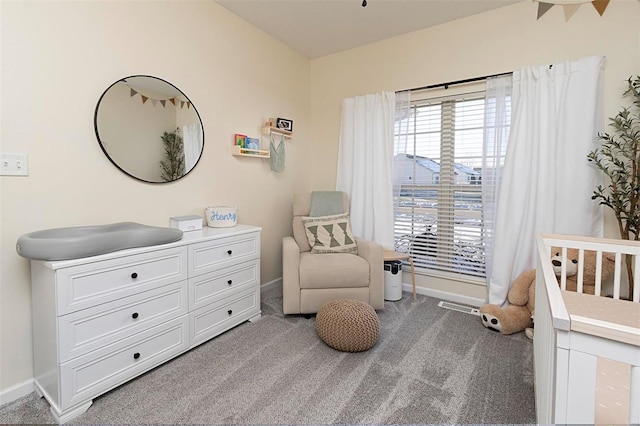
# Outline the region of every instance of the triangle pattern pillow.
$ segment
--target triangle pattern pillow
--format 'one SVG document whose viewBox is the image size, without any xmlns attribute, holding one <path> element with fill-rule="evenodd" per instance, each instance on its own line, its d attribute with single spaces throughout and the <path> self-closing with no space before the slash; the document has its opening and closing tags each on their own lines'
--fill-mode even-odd
<svg viewBox="0 0 640 426">
<path fill-rule="evenodd" d="M 303 222 L 312 253 L 350 253 L 357 254 L 357 246 L 349 222 L 349 214 L 336 215 L 317 217 L 303 217 Z"/>
</svg>

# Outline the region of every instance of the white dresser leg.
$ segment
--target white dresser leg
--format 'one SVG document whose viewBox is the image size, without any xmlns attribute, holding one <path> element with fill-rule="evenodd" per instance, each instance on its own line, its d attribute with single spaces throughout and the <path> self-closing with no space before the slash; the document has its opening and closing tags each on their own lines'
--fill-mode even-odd
<svg viewBox="0 0 640 426">
<path fill-rule="evenodd" d="M 59 412 L 55 409 L 53 405 L 51 405 L 51 411 L 54 416 L 59 424 L 63 424 L 87 411 L 92 404 L 92 399 L 87 402 L 83 403 L 63 412 Z"/>
</svg>

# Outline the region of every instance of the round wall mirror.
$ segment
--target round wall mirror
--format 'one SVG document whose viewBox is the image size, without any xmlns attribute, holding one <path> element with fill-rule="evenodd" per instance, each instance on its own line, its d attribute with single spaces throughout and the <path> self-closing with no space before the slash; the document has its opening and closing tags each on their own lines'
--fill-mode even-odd
<svg viewBox="0 0 640 426">
<path fill-rule="evenodd" d="M 187 175 L 197 164 L 202 154 L 204 142 L 204 132 L 202 122 L 198 113 L 190 99 L 174 85 L 157 77 L 142 75 L 137 75 L 120 79 L 107 88 L 98 101 L 94 116 L 94 123 L 97 139 L 104 153 L 117 168 L 134 178 L 148 183 L 163 183 L 175 181 Z"/>
</svg>

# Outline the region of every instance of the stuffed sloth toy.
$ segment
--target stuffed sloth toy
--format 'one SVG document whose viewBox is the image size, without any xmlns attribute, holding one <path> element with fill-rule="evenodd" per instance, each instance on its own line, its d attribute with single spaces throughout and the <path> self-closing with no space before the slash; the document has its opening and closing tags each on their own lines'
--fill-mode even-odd
<svg viewBox="0 0 640 426">
<path fill-rule="evenodd" d="M 482 323 L 485 327 L 503 334 L 512 334 L 525 330 L 528 337 L 533 338 L 533 316 L 535 309 L 535 286 L 536 270 L 532 269 L 524 272 L 513 282 L 508 294 L 509 305 L 504 308 L 489 304 L 483 306 L 479 309 Z M 596 252 L 585 250 L 584 255 L 583 278 L 583 293 L 595 294 Z M 578 262 L 578 249 L 567 249 L 566 284 L 568 291 L 577 291 Z M 605 280 L 615 268 L 615 256 L 609 253 L 603 253 L 601 280 Z M 559 284 L 562 268 L 562 252 L 560 248 L 552 247 L 551 254 L 551 261 Z"/>
</svg>

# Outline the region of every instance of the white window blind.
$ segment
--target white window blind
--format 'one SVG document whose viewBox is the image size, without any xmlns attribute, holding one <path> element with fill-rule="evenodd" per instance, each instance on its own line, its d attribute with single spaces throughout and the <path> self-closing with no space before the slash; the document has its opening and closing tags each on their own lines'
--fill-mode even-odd
<svg viewBox="0 0 640 426">
<path fill-rule="evenodd" d="M 485 101 L 484 92 L 437 99 L 412 101 L 408 122 L 396 123 L 396 166 L 401 172 L 401 185 L 399 202 L 395 212 L 395 236 L 396 250 L 410 253 L 416 266 L 431 269 L 478 277 L 485 277 L 485 241 L 482 211 L 482 168 Z M 401 128 L 406 130 L 407 134 L 399 135 Z"/>
</svg>

